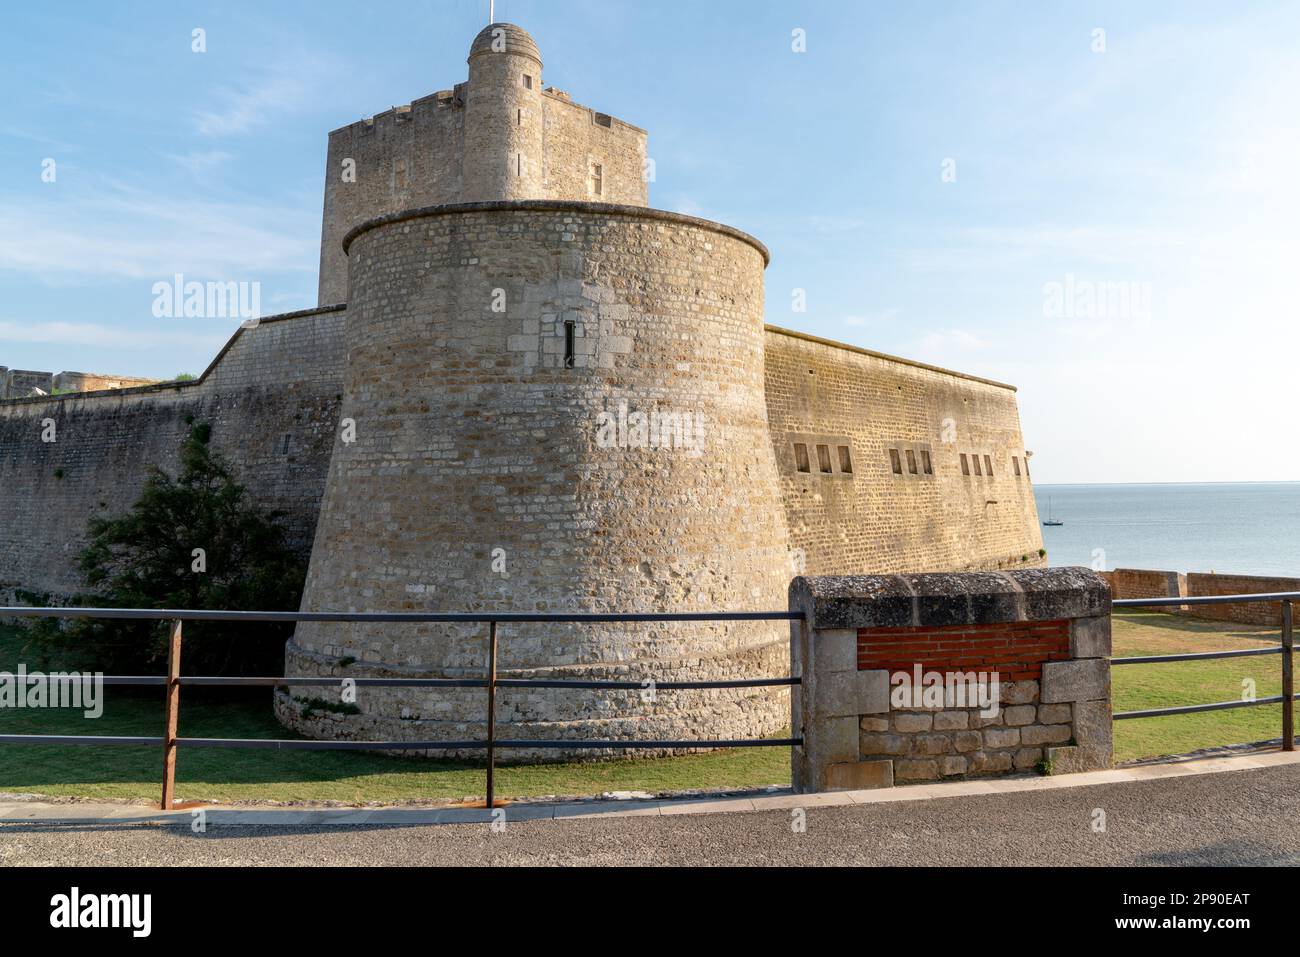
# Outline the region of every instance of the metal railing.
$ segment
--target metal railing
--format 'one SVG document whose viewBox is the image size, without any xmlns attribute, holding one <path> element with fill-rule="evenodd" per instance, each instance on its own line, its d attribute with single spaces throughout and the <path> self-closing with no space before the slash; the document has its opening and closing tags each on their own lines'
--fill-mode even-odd
<svg viewBox="0 0 1300 957">
<path fill-rule="evenodd" d="M 802 745 L 802 738 L 687 740 L 624 740 L 496 739 L 496 694 L 498 688 L 644 690 L 646 682 L 572 679 L 498 679 L 497 674 L 498 625 L 502 623 L 627 623 L 775 621 L 801 620 L 800 612 L 568 613 L 375 613 L 211 611 L 205 610 L 0 607 L 0 617 L 122 619 L 170 621 L 166 676 L 103 676 L 105 686 L 160 686 L 165 688 L 164 735 L 159 736 L 55 735 L 0 735 L 0 744 L 35 744 L 159 746 L 163 748 L 162 810 L 175 808 L 175 770 L 178 747 L 198 747 L 297 750 L 449 750 L 482 749 L 486 752 L 486 807 L 495 807 L 495 759 L 499 749 L 575 749 L 608 750 L 687 748 L 734 748 Z M 279 676 L 182 676 L 180 669 L 184 621 L 426 623 L 488 624 L 486 667 L 482 678 L 350 678 Z M 303 739 L 182 738 L 177 735 L 181 686 L 306 686 L 343 687 L 346 681 L 357 687 L 485 688 L 485 740 L 441 741 L 342 741 Z M 802 684 L 799 677 L 700 681 L 653 681 L 656 690 L 703 690 L 790 686 Z"/>
<path fill-rule="evenodd" d="M 1241 603 L 1279 602 L 1281 606 L 1281 646 L 1237 650 L 1163 655 L 1136 656 L 1110 659 L 1113 666 L 1177 662 L 1270 655 L 1282 655 L 1281 677 L 1282 693 L 1277 696 L 1204 704 L 1113 713 L 1113 721 L 1224 710 L 1282 703 L 1282 748 L 1287 751 L 1294 751 L 1294 739 L 1293 602 L 1300 599 L 1300 591 L 1243 595 L 1121 599 L 1112 601 L 1113 608 L 1191 606 Z"/>
</svg>

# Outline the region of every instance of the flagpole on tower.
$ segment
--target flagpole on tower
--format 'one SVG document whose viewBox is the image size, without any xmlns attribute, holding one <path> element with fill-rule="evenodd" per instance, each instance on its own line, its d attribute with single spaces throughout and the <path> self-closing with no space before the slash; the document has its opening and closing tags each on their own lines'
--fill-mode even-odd
<svg viewBox="0 0 1300 957">
<path fill-rule="evenodd" d="M 495 8 L 495 0 L 489 0 L 489 25 L 495 22 L 495 16 L 494 12 Z"/>
</svg>

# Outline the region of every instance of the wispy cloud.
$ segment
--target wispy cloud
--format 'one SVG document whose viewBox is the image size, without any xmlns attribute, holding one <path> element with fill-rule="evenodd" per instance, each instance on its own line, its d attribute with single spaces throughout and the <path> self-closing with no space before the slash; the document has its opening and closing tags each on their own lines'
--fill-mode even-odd
<svg viewBox="0 0 1300 957">
<path fill-rule="evenodd" d="M 193 151 L 183 154 L 167 154 L 167 158 L 189 171 L 192 176 L 199 177 L 218 166 L 222 165 L 232 158 L 230 153 L 218 150 Z"/>
<path fill-rule="evenodd" d="M 185 323 L 192 327 L 202 322 L 208 323 L 208 330 L 117 327 L 94 323 L 78 323 L 57 321 L 43 322 L 18 322 L 10 320 L 0 320 L 0 341 L 34 344 L 61 344 L 76 343 L 79 347 L 130 348 L 143 348 L 165 346 L 178 346 L 194 348 L 198 350 L 213 350 L 225 343 L 235 331 L 233 323 L 223 324 L 215 320 L 166 320 L 177 325 Z"/>
</svg>

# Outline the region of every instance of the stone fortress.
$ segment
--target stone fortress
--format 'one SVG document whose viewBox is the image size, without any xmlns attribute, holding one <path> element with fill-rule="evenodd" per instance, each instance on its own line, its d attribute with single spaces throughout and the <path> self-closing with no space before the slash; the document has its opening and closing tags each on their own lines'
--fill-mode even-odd
<svg viewBox="0 0 1300 957">
<path fill-rule="evenodd" d="M 74 564 L 90 516 L 124 512 L 137 497 L 148 464 L 171 467 L 190 422 L 202 420 L 259 503 L 285 513 L 290 540 L 310 561 L 304 611 L 539 611 L 652 612 L 785 609 L 792 576 L 1024 568 L 1045 562 L 1013 387 L 763 324 L 766 247 L 732 227 L 648 207 L 646 131 L 578 104 L 542 82 L 542 53 L 522 28 L 497 22 L 473 39 L 466 82 L 329 134 L 318 306 L 239 329 L 198 380 L 0 402 L 0 587 L 66 596 L 80 588 Z M 498 675 L 659 681 L 788 675 L 786 624 L 503 625 Z M 775 732 L 789 721 L 789 701 L 770 689 L 658 693 L 502 688 L 498 698 L 503 738 L 732 738 Z M 286 649 L 286 675 L 479 677 L 483 673 L 484 627 L 302 624 Z M 282 691 L 275 702 L 281 721 L 310 735 L 378 740 L 462 740 L 484 736 L 482 690 L 363 689 L 356 714 L 311 712 Z M 44 420 L 57 423 L 57 442 L 42 442 Z"/>
</svg>

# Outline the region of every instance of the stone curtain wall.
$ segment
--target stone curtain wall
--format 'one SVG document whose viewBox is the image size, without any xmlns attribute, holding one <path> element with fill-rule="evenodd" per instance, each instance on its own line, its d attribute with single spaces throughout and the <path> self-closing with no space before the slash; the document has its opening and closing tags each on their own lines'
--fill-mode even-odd
<svg viewBox="0 0 1300 957">
<path fill-rule="evenodd" d="M 352 238 L 344 415 L 357 420 L 357 442 L 334 452 L 303 605 L 306 610 L 548 611 L 649 612 L 780 609 L 792 573 L 763 400 L 763 275 L 767 251 L 745 234 L 702 220 L 634 207 L 528 201 L 438 208 L 378 222 Z M 500 676 L 651 680 L 781 677 L 789 673 L 784 623 L 699 623 L 501 626 Z M 697 739 L 759 736 L 783 727 L 789 694 L 774 688 L 659 692 L 501 688 L 499 696 L 502 737 Z M 478 677 L 484 668 L 486 626 L 325 624 L 300 625 L 287 652 L 286 674 Z M 276 701 L 282 721 L 312 736 L 460 741 L 484 737 L 482 690 L 365 689 L 358 697 L 359 714 L 303 715 L 301 704 L 283 693 Z M 623 404 L 629 412 L 686 414 L 702 423 L 702 444 L 662 449 L 601 441 L 601 415 L 618 416 Z M 567 756 L 523 751 L 513 758 Z M 566 330 L 574 353 L 565 363 Z"/>
<path fill-rule="evenodd" d="M 229 458 L 259 506 L 284 511 L 291 542 L 306 557 L 314 536 L 320 496 L 338 425 L 338 408 L 342 390 L 342 309 L 264 318 L 257 327 L 238 331 L 199 381 L 0 402 L 0 592 L 10 598 L 19 588 L 63 599 L 84 587 L 74 562 L 86 543 L 86 521 L 92 516 L 122 514 L 137 500 L 150 465 L 175 472 L 179 444 L 190 428 L 185 417 L 212 424 L 212 446 Z M 55 421 L 57 442 L 41 442 L 46 418 Z"/>
<path fill-rule="evenodd" d="M 883 787 L 898 783 L 1041 770 L 1061 773 L 1108 767 L 1111 761 L 1110 650 L 1110 600 L 1104 580 L 1083 568 L 1063 568 L 986 573 L 797 578 L 790 588 L 791 607 L 805 616 L 792 630 L 792 660 L 804 683 L 792 697 L 792 723 L 804 743 L 793 751 L 795 789 L 811 791 Z M 941 702 L 893 701 L 891 679 L 900 672 L 913 676 L 919 672 L 999 674 L 998 696 L 991 709 L 948 692 Z"/>
<path fill-rule="evenodd" d="M 806 559 L 802 570 L 811 575 L 847 574 L 866 568 L 878 573 L 934 569 L 962 570 L 1035 567 L 1043 564 L 1041 535 L 1020 427 L 1015 390 L 1006 386 L 769 327 L 766 336 L 766 398 L 773 448 L 779 469 L 792 545 Z M 830 474 L 821 472 L 814 456 L 809 472 L 799 472 L 794 443 L 829 445 L 833 457 Z M 994 475 L 975 475 L 968 459 L 974 454 L 989 456 Z M 852 473 L 843 473 L 837 457 L 839 444 L 849 443 Z M 893 472 L 890 450 L 899 452 L 902 475 Z M 922 452 L 929 454 L 932 474 L 925 475 Z M 917 464 L 916 475 L 908 470 L 908 450 Z M 967 454 L 969 475 L 962 473 L 961 454 Z M 1019 477 L 1011 457 L 1019 459 Z"/>
<path fill-rule="evenodd" d="M 1175 572 L 1137 569 L 1115 569 L 1114 571 L 1098 573 L 1110 584 L 1113 599 L 1132 598 L 1182 597 L 1188 594 L 1187 576 Z"/>
</svg>

